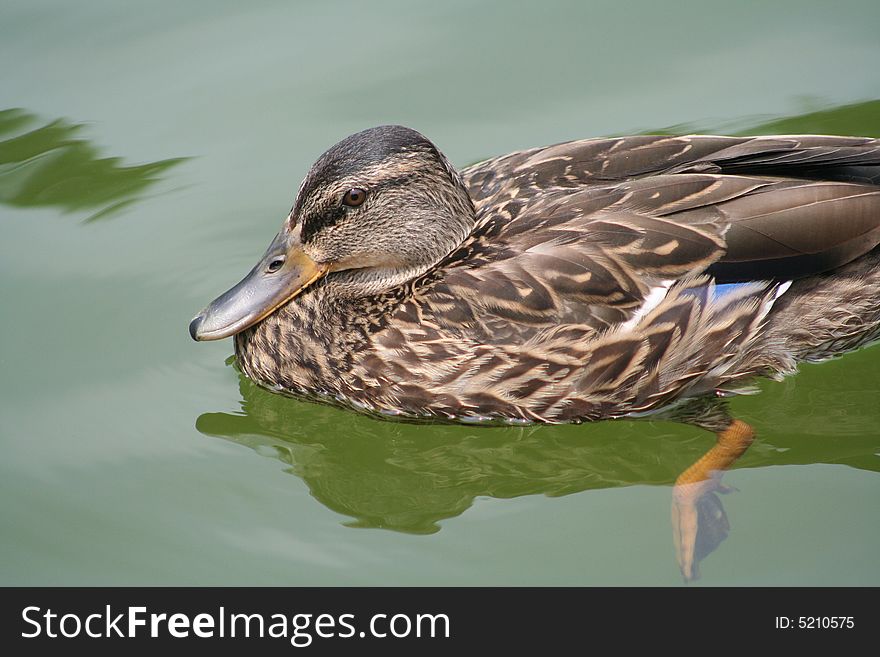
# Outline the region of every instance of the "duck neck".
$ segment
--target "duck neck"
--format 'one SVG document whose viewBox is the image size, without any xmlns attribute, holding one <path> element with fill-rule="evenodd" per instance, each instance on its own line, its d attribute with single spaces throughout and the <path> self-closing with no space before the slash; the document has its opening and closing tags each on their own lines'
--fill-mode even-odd
<svg viewBox="0 0 880 657">
<path fill-rule="evenodd" d="M 422 267 L 390 274 L 355 270 L 332 273 L 252 327 L 236 335 L 234 340 L 237 359 L 243 372 L 261 384 L 299 393 L 316 392 L 331 395 L 349 395 L 346 374 L 369 346 L 370 335 L 384 326 L 394 310 L 409 294 L 407 283 L 430 269 Z"/>
</svg>

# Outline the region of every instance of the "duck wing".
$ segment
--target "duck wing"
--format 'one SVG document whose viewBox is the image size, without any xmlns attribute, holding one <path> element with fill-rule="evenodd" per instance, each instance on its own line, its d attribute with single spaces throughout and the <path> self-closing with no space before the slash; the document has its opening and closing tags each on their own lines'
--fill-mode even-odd
<svg viewBox="0 0 880 657">
<path fill-rule="evenodd" d="M 880 187 L 869 183 L 880 176 L 880 142 L 871 139 L 828 137 L 639 137 L 575 142 L 518 153 L 477 165 L 463 172 L 478 208 L 478 225 L 470 241 L 446 260 L 444 277 L 432 292 L 451 322 L 482 322 L 489 333 L 511 333 L 502 324 L 539 327 L 563 323 L 586 324 L 598 330 L 629 320 L 674 282 L 706 273 L 720 282 L 787 280 L 839 267 L 874 248 L 880 241 Z"/>
<path fill-rule="evenodd" d="M 821 135 L 738 137 L 704 135 L 674 136 L 641 135 L 604 139 L 587 139 L 516 152 L 478 163 L 461 172 L 478 207 L 486 203 L 496 203 L 515 189 L 525 195 L 556 187 L 578 188 L 589 184 L 618 181 L 663 173 L 723 173 L 762 175 L 880 184 L 880 140 L 862 137 L 842 137 Z"/>
<path fill-rule="evenodd" d="M 475 414 L 556 421 L 609 417 L 659 408 L 683 396 L 696 396 L 762 374 L 785 372 L 787 366 L 770 362 L 752 348 L 786 283 L 773 282 L 832 268 L 871 250 L 880 240 L 880 189 L 875 185 L 879 142 L 865 139 L 822 138 L 635 137 L 578 142 L 518 153 L 480 164 L 462 172 L 476 204 L 478 223 L 469 240 L 423 280 L 398 310 L 394 330 L 381 333 L 378 360 L 401 381 L 423 378 L 429 385 L 399 383 L 389 388 L 390 406 L 398 398 L 423 399 L 422 406 L 455 415 Z"/>
</svg>

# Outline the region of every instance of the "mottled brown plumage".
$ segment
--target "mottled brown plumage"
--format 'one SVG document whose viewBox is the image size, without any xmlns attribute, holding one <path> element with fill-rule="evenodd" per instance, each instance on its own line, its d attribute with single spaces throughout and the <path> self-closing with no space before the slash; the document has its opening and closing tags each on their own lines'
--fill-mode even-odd
<svg viewBox="0 0 880 657">
<path fill-rule="evenodd" d="M 599 419 L 658 410 L 677 401 L 733 387 L 756 375 L 791 374 L 799 360 L 825 358 L 878 338 L 880 320 L 880 141 L 871 139 L 813 136 L 789 137 L 642 136 L 577 141 L 515 153 L 483 162 L 458 173 L 426 138 L 406 128 L 385 125 L 348 138 L 323 155 L 309 173 L 281 233 L 251 276 L 271 283 L 271 254 L 305 254 L 309 276 L 296 272 L 303 288 L 234 338 L 238 360 L 245 374 L 274 390 L 325 397 L 378 413 L 463 421 L 564 422 Z M 367 202 L 355 209 L 339 201 L 350 187 L 366 190 Z M 212 312 L 211 306 L 190 328 L 198 338 Z M 221 326 L 211 337 L 235 332 Z"/>
</svg>

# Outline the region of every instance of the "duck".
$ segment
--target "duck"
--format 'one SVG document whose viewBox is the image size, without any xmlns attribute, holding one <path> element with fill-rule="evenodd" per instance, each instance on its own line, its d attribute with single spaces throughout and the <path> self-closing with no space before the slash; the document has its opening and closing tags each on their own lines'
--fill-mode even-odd
<svg viewBox="0 0 880 657">
<path fill-rule="evenodd" d="M 780 378 L 795 373 L 800 363 L 828 359 L 880 340 L 880 139 L 818 135 L 728 136 L 706 135 L 641 135 L 577 140 L 510 153 L 457 170 L 431 140 L 412 128 L 387 124 L 346 137 L 319 157 L 306 175 L 280 230 L 250 272 L 192 319 L 188 330 L 195 341 L 233 337 L 237 366 L 256 385 L 287 395 L 346 406 L 378 417 L 413 421 L 527 425 L 645 417 L 687 423 L 715 433 L 717 442 L 675 480 L 671 519 L 676 558 L 685 581 L 699 577 L 699 560 L 726 536 L 728 524 L 715 493 L 728 491 L 720 478 L 754 442 L 755 429 L 729 412 L 728 396 L 747 391 L 756 377 Z"/>
<path fill-rule="evenodd" d="M 815 135 L 791 136 L 640 135 L 579 140 L 510 153 L 457 170 L 429 138 L 408 127 L 387 124 L 346 137 L 321 155 L 304 178 L 293 206 L 265 253 L 243 280 L 210 303 L 189 323 L 190 336 L 199 341 L 233 337 L 237 363 L 247 377 L 276 392 L 328 400 L 381 416 L 473 423 L 570 423 L 655 413 L 685 401 L 731 395 L 759 376 L 777 378 L 794 373 L 800 362 L 824 360 L 880 338 L 880 139 Z"/>
</svg>

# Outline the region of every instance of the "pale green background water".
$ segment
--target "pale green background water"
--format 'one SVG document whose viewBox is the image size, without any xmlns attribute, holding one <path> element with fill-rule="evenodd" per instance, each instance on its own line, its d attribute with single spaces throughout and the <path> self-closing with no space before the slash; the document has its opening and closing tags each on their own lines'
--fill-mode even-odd
<svg viewBox="0 0 880 657">
<path fill-rule="evenodd" d="M 232 343 L 194 344 L 185 330 L 193 314 L 247 271 L 277 230 L 309 165 L 325 148 L 349 133 L 380 123 L 401 122 L 427 133 L 459 166 L 510 150 L 571 139 L 689 124 L 703 130 L 879 133 L 880 85 L 880 3 L 866 2 L 489 3 L 296 2 L 4 2 L 0 9 L 0 108 L 22 108 L 2 115 L 0 141 L 0 584 L 471 584 L 674 585 L 680 583 L 669 527 L 670 483 L 714 438 L 688 426 L 641 422 L 507 429 L 391 424 L 279 397 L 256 389 L 225 364 Z M 757 428 L 760 439 L 724 481 L 740 490 L 724 498 L 731 536 L 702 563 L 703 585 L 880 584 L 880 429 L 880 347 L 804 370 L 784 383 L 763 383 L 761 395 L 734 400 L 734 412 Z M 762 127 L 762 121 L 808 114 Z"/>
</svg>

